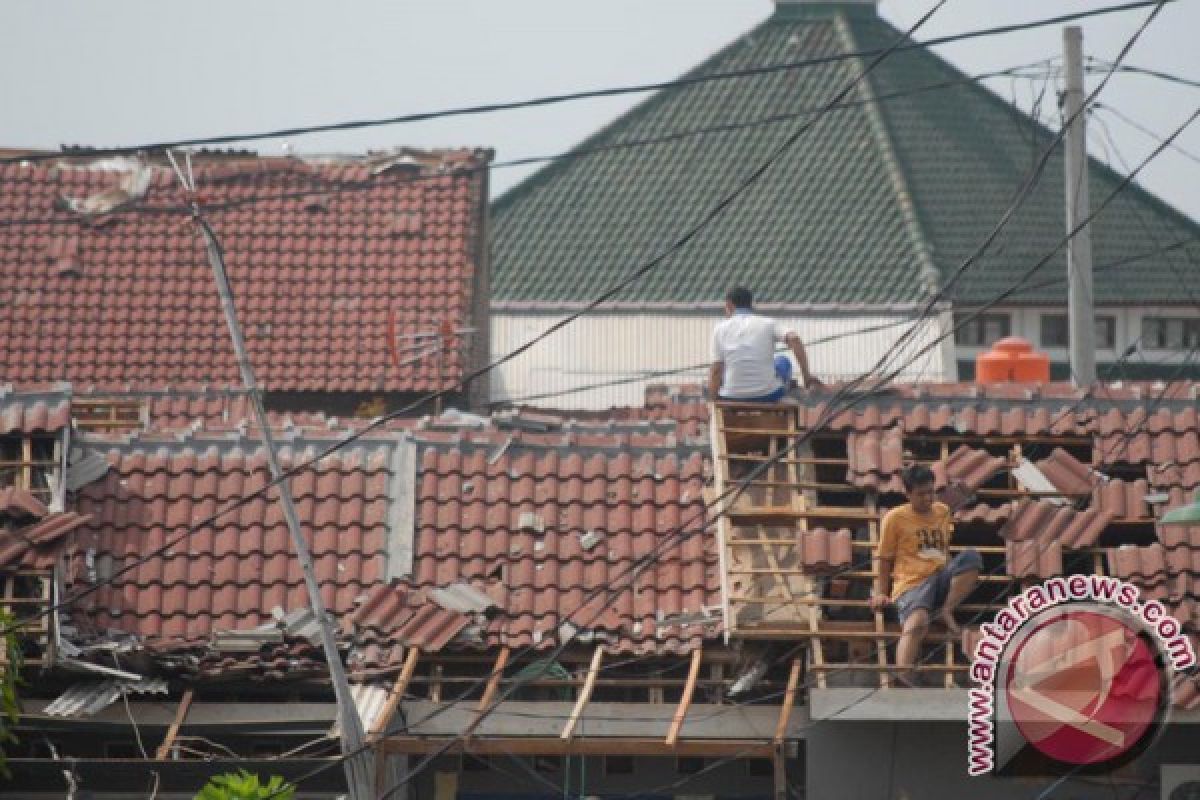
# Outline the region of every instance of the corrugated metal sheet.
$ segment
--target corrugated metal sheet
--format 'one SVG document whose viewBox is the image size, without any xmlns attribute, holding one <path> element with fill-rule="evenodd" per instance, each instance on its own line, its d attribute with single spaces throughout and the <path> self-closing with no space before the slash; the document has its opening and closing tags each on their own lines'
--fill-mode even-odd
<svg viewBox="0 0 1200 800">
<path fill-rule="evenodd" d="M 73 685 L 42 710 L 44 715 L 76 718 L 92 715 L 106 708 L 125 694 L 168 694 L 168 685 L 164 679 L 147 679 L 136 681 L 108 680 L 98 683 L 82 683 Z"/>
<path fill-rule="evenodd" d="M 711 359 L 711 334 L 721 316 L 700 314 L 611 313 L 586 315 L 553 334 L 552 338 L 499 367 L 491 376 L 491 398 L 493 402 L 535 401 L 544 407 L 594 409 L 625 405 L 642 405 L 647 384 L 703 382 Z M 840 315 L 779 318 L 805 341 L 813 371 L 823 379 L 845 379 L 863 373 L 894 348 L 899 334 L 909 329 L 901 315 Z M 493 360 L 520 347 L 562 319 L 563 315 L 495 312 L 490 323 Z M 900 380 L 946 380 L 941 347 L 934 346 L 900 375 Z M 938 337 L 938 319 L 924 321 L 917 336 L 892 362 L 897 366 Z M 564 391 L 632 378 L 636 380 L 557 395 Z M 823 337 L 860 332 L 828 343 L 819 343 Z M 690 370 L 664 375 L 660 373 L 691 366 Z M 898 325 L 877 330 L 865 330 L 894 322 Z"/>
<path fill-rule="evenodd" d="M 380 717 L 391 691 L 390 685 L 382 683 L 357 683 L 351 685 L 351 692 L 354 704 L 358 712 L 364 732 L 370 732 Z M 329 735 L 336 738 L 341 736 L 341 721 L 339 717 L 331 727 Z"/>
</svg>

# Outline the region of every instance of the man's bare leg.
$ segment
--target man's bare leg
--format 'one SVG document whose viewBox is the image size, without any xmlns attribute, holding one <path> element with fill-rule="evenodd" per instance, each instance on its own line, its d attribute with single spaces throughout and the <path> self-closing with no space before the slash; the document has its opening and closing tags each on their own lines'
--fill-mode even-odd
<svg viewBox="0 0 1200 800">
<path fill-rule="evenodd" d="M 979 570 L 968 570 L 953 577 L 948 590 L 945 602 L 939 614 L 939 618 L 951 634 L 959 634 L 961 629 L 954 617 L 954 611 L 958 606 L 974 589 L 978 582 L 979 576 Z"/>
<path fill-rule="evenodd" d="M 920 646 L 928 629 L 930 621 L 929 611 L 922 609 L 917 609 L 905 620 L 896 650 L 897 676 L 901 682 L 915 684 L 916 675 L 913 669 L 916 661 Z"/>
</svg>

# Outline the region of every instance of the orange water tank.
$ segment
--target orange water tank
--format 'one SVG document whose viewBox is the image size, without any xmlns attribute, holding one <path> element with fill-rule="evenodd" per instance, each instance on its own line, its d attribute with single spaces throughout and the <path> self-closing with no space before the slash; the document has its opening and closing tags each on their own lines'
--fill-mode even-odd
<svg viewBox="0 0 1200 800">
<path fill-rule="evenodd" d="M 1050 378 L 1050 362 L 1046 354 L 1035 352 L 1030 342 L 1018 337 L 1006 337 L 996 342 L 990 351 L 979 354 L 976 359 L 976 381 L 981 384 L 988 384 L 1006 382 L 1031 383 L 1048 383 Z"/>
</svg>

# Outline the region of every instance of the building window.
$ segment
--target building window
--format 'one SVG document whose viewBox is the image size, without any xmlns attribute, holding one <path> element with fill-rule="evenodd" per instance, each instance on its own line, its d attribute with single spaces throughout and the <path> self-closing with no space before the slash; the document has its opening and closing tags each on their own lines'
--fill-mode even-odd
<svg viewBox="0 0 1200 800">
<path fill-rule="evenodd" d="M 1064 314 L 1041 315 L 1040 339 L 1042 347 L 1065 348 L 1069 346 L 1069 325 L 1068 316 Z M 1095 345 L 1097 349 L 1112 350 L 1116 345 L 1116 317 L 1109 315 L 1097 315 L 1095 319 Z"/>
<path fill-rule="evenodd" d="M 5 436 L 0 439 L 0 488 L 12 487 L 28 491 L 48 506 L 51 504 L 58 475 L 58 460 L 56 456 L 56 439 L 51 437 Z"/>
<path fill-rule="evenodd" d="M 707 765 L 705 757 L 678 757 L 676 764 L 676 773 L 682 775 L 694 775 L 703 771 Z"/>
<path fill-rule="evenodd" d="M 1200 347 L 1200 318 L 1152 317 L 1144 317 L 1142 321 L 1142 346 L 1149 349 L 1170 350 L 1187 350 Z"/>
<path fill-rule="evenodd" d="M 972 347 L 986 347 L 1011 334 L 1011 318 L 1009 314 L 954 314 L 955 344 Z"/>
<path fill-rule="evenodd" d="M 631 775 L 634 771 L 634 761 L 632 756 L 606 756 L 604 759 L 604 775 Z"/>
</svg>

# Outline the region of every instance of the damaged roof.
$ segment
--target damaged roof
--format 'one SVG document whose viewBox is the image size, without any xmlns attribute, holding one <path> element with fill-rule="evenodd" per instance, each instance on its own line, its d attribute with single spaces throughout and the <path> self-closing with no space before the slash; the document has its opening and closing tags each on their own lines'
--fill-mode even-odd
<svg viewBox="0 0 1200 800">
<path fill-rule="evenodd" d="M 264 390 L 333 392 L 424 391 L 453 387 L 465 370 L 483 244 L 487 151 L 445 150 L 388 162 L 378 159 L 204 158 L 193 166 L 198 198 L 221 242 L 252 362 Z M 185 215 L 189 200 L 169 166 L 134 161 L 66 158 L 53 162 L 0 164 L 0 216 L 13 223 L 0 230 L 0 264 L 11 299 L 0 310 L 0 374 L 13 381 L 67 380 L 101 386 L 129 385 L 150 388 L 179 383 L 240 384 L 240 380 L 204 246 Z"/>
<path fill-rule="evenodd" d="M 481 420 L 452 415 L 367 435 L 291 479 L 291 486 L 328 610 L 342 623 L 350 665 L 359 674 L 399 667 L 405 648 L 554 646 L 565 638 L 602 642 L 616 653 L 686 652 L 720 631 L 718 619 L 686 624 L 672 620 L 719 604 L 715 550 L 703 535 L 707 440 L 684 435 L 669 421 L 570 422 L 551 415 L 509 414 Z M 279 506 L 270 494 L 245 503 L 156 555 L 168 541 L 268 482 L 263 446 L 253 429 L 189 430 L 77 435 L 74 458 L 104 456 L 109 471 L 80 489 L 76 506 L 90 516 L 80 549 L 94 549 L 94 578 L 115 577 L 76 607 L 75 623 L 85 639 L 116 630 L 136 634 L 149 649 L 211 677 L 245 673 L 283 677 L 319 665 L 319 649 L 302 636 L 276 627 L 280 613 L 308 606 Z M 315 455 L 348 431 L 293 427 L 277 433 L 284 467 Z M 592 590 L 631 580 L 633 590 L 587 598 Z"/>
</svg>

